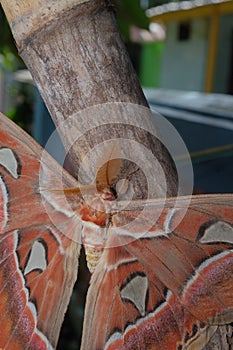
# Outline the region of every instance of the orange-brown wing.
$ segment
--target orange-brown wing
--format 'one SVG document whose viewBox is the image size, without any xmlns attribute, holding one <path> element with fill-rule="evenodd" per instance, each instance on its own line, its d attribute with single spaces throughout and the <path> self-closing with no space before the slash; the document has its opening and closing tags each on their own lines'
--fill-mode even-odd
<svg viewBox="0 0 233 350">
<path fill-rule="evenodd" d="M 233 195 L 226 195 L 216 196 L 198 196 L 193 199 L 187 212 L 180 223 L 180 215 L 183 215 L 185 198 L 181 198 L 177 209 L 172 209 L 172 201 L 168 202 L 159 219 L 144 236 L 130 243 L 126 244 L 129 240 L 126 232 L 122 230 L 122 225 L 134 220 L 139 213 L 135 211 L 123 211 L 113 216 L 114 225 L 110 239 L 114 239 L 115 247 L 106 249 L 92 278 L 87 299 L 82 346 L 82 350 L 93 350 L 98 349 L 113 350 L 157 349 L 162 350 L 201 349 L 216 330 L 217 325 L 233 322 Z M 156 215 L 157 205 L 150 204 L 147 209 L 148 221 L 151 216 Z M 134 230 L 139 234 L 140 228 L 138 223 Z M 141 222 L 142 229 L 146 226 L 147 222 Z M 135 232 L 128 232 L 129 237 Z"/>
<path fill-rule="evenodd" d="M 59 167 L 55 161 L 36 144 L 34 140 L 4 116 L 0 114 L 0 348 L 9 350 L 28 349 L 50 349 L 55 348 L 61 325 L 77 275 L 79 248 L 78 237 L 74 237 L 74 233 L 79 231 L 79 222 L 76 217 L 74 208 L 69 203 L 65 203 L 64 197 L 54 193 L 48 189 L 62 190 L 62 186 L 67 187 L 77 187 L 77 182 Z"/>
</svg>

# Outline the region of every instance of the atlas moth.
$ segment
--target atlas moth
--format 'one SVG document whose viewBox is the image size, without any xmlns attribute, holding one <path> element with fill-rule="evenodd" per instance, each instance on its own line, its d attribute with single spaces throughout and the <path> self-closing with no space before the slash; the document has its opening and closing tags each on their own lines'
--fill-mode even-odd
<svg viewBox="0 0 233 350">
<path fill-rule="evenodd" d="M 7 118 L 0 115 L 0 130 L 0 348 L 8 350 L 43 349 L 54 349 L 77 275 L 80 240 L 85 245 L 92 275 L 86 303 L 81 350 L 128 350 L 159 349 L 167 350 L 202 349 L 220 325 L 227 324 L 233 321 L 233 194 L 192 196 L 188 210 L 184 214 L 186 197 L 168 199 L 162 209 L 160 200 L 143 201 L 133 201 L 125 208 L 120 200 L 117 204 L 111 186 L 111 180 L 118 166 L 117 162 L 101 168 L 98 177 L 99 183 L 94 192 L 92 186 L 81 190 L 78 182 L 66 172 L 62 171 L 62 190 L 60 182 L 61 167 L 46 153 L 41 157 L 43 150 L 35 141 Z M 144 227 L 157 215 L 158 219 L 144 233 Z M 140 212 L 144 208 L 147 214 L 140 220 Z M 174 208 L 175 199 L 178 205 Z"/>
</svg>

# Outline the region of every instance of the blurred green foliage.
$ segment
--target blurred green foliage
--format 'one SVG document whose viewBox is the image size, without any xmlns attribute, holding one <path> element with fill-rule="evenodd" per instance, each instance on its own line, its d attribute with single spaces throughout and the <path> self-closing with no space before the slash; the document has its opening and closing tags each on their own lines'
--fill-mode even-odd
<svg viewBox="0 0 233 350">
<path fill-rule="evenodd" d="M 18 55 L 18 54 L 13 37 L 4 13 L 1 7 L 0 8 L 0 25 L 1 29 L 0 42 L 0 69 L 4 71 L 7 70 L 13 70 L 13 71 L 21 67 L 24 67 L 24 63 Z"/>
<path fill-rule="evenodd" d="M 22 84 L 18 84 L 14 85 L 8 89 L 9 94 L 11 95 L 14 100 L 14 106 L 13 106 L 6 112 L 7 116 L 11 119 L 21 127 L 28 131 L 27 132 L 31 133 L 32 123 L 33 110 L 34 100 L 34 93 L 32 85 L 28 83 L 20 83 Z"/>
<path fill-rule="evenodd" d="M 27 83 L 18 83 L 14 81 L 5 84 L 6 93 L 11 97 L 12 104 L 9 109 L 5 112 L 9 118 L 25 129 L 30 133 L 33 111 L 33 104 L 34 100 L 33 97 L 34 93 L 31 85 Z M 5 76 L 9 76 L 9 74 L 18 70 L 25 68 L 25 65 L 20 57 L 19 57 L 12 34 L 7 21 L 4 12 L 0 6 L 0 24 L 1 28 L 0 45 L 0 70 Z"/>
<path fill-rule="evenodd" d="M 139 0 L 113 0 L 114 6 L 115 4 L 117 18 L 121 34 L 123 38 L 126 42 L 131 40 L 130 39 L 130 26 L 134 25 L 135 26 L 141 28 L 147 29 L 149 25 L 149 20 L 146 15 L 144 10 L 141 6 L 141 1 Z"/>
</svg>

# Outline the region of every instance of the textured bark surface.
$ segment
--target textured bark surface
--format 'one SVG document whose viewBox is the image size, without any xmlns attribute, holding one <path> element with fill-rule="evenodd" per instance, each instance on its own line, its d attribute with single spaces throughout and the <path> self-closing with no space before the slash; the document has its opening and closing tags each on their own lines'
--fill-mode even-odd
<svg viewBox="0 0 233 350">
<path fill-rule="evenodd" d="M 205 347 L 204 350 L 231 350 L 233 349 L 232 336 L 232 326 L 230 325 L 226 325 L 228 326 L 224 326 L 218 327 L 218 328 L 216 332 L 213 336 L 209 342 Z"/>
<path fill-rule="evenodd" d="M 56 124 L 59 125 L 70 116 L 77 118 L 81 131 L 84 117 L 81 112 L 76 116 L 79 111 L 94 105 L 110 102 L 128 102 L 148 106 L 125 48 L 118 32 L 113 8 L 108 1 L 99 0 L 93 1 L 57 1 L 53 0 L 45 1 L 20 1 L 14 0 L 10 2 L 5 0 L 1 2 L 7 15 L 21 56 L 27 65 Z M 168 196 L 175 195 L 177 188 L 177 179 L 175 169 L 166 150 L 159 141 L 149 134 L 128 125 L 126 120 L 126 125 L 116 128 L 112 125 L 102 125 L 97 130 L 92 129 L 72 145 L 69 154 L 73 168 L 71 172 L 77 177 L 77 170 L 80 162 L 90 150 L 93 145 L 110 138 L 112 133 L 110 130 L 114 129 L 115 137 L 118 138 L 127 133 L 135 141 L 144 145 L 148 149 L 152 150 L 162 167 L 166 175 Z M 136 196 L 141 198 L 147 195 L 143 176 L 139 170 L 132 180 L 135 186 Z M 70 147 L 67 131 L 61 128 L 61 137 L 66 147 Z M 125 161 L 122 173 L 129 175 L 135 168 Z M 159 187 L 160 179 L 157 175 L 158 191 L 152 194 L 158 197 L 162 193 Z M 93 114 L 93 122 L 98 120 L 99 116 Z M 118 117 L 111 115 L 111 120 Z M 132 120 L 133 116 L 126 116 Z M 84 181 L 85 176 L 79 180 Z"/>
</svg>

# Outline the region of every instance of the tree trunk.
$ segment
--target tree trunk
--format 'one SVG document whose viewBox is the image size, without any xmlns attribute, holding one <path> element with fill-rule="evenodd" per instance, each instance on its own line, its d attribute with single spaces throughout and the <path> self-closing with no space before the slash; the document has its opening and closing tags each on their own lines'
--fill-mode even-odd
<svg viewBox="0 0 233 350">
<path fill-rule="evenodd" d="M 147 103 L 141 89 L 137 78 L 118 32 L 113 8 L 108 0 L 6 0 L 2 0 L 1 3 L 6 14 L 16 41 L 19 52 L 30 71 L 57 127 L 63 125 L 60 130 L 61 137 L 66 147 L 69 151 L 73 175 L 77 177 L 80 163 L 90 151 L 104 140 L 115 139 L 130 139 L 130 154 L 126 156 L 120 175 L 132 176 L 136 198 L 144 198 L 148 196 L 148 190 L 142 170 L 137 172 L 132 164 L 135 158 L 143 158 L 143 151 L 138 148 L 136 154 L 131 141 L 142 145 L 153 153 L 157 160 L 156 171 L 149 163 L 147 158 L 145 163 L 151 176 L 157 181 L 155 188 L 149 196 L 158 197 L 165 191 L 169 197 L 177 194 L 177 176 L 175 168 L 166 149 L 158 139 L 150 132 L 150 121 L 145 121 L 145 128 L 140 123 L 142 115 L 141 110 L 130 104 L 136 104 L 147 107 Z M 219 340 L 210 349 L 227 349 L 225 338 L 226 332 L 218 333 Z M 82 182 L 89 177 L 88 172 L 85 168 L 83 173 L 79 173 Z M 99 107 L 91 108 L 88 114 L 88 107 L 105 104 L 103 108 Z M 109 123 L 106 116 L 102 117 L 100 113 L 109 113 Z M 72 122 L 62 124 L 72 116 Z M 88 117 L 91 125 L 86 125 Z M 120 101 L 126 104 L 116 104 Z M 76 140 L 74 134 L 80 137 Z M 105 103 L 109 103 L 108 109 Z"/>
<path fill-rule="evenodd" d="M 61 137 L 65 146 L 69 151 L 69 156 L 72 166 L 71 173 L 82 182 L 89 179 L 90 166 L 81 173 L 78 169 L 81 162 L 90 151 L 104 140 L 112 139 L 127 138 L 145 146 L 149 150 L 153 152 L 162 169 L 156 172 L 149 162 L 148 167 L 151 177 L 157 178 L 157 184 L 149 197 L 161 197 L 166 190 L 168 196 L 177 195 L 177 178 L 175 168 L 163 144 L 147 131 L 139 130 L 138 125 L 132 125 L 135 111 L 127 112 L 113 103 L 122 102 L 148 106 L 118 31 L 113 8 L 107 0 L 72 0 L 68 2 L 64 0 L 21 0 L 3 0 L 2 5 L 7 16 L 21 56 L 28 67 L 35 81 L 57 127 L 72 117 L 72 121 L 68 122 L 60 130 Z M 145 157 L 139 148 L 136 153 L 131 141 L 130 154 L 125 155 L 126 160 L 122 163 L 121 175 L 128 176 L 136 171 L 132 160 Z M 142 171 L 137 171 L 131 180 L 134 184 L 135 198 L 147 197 L 148 191 Z M 86 124 L 87 113 L 80 112 L 91 106 L 105 104 L 104 121 L 100 117 L 98 108 L 91 109 L 90 124 L 94 127 L 88 128 Z M 119 114 L 124 114 L 124 122 L 115 124 L 119 119 Z M 164 173 L 167 179 L 164 185 Z M 79 135 L 78 141 L 73 139 Z M 108 122 L 106 114 L 110 116 Z M 139 121 L 141 115 L 137 117 Z"/>
</svg>

